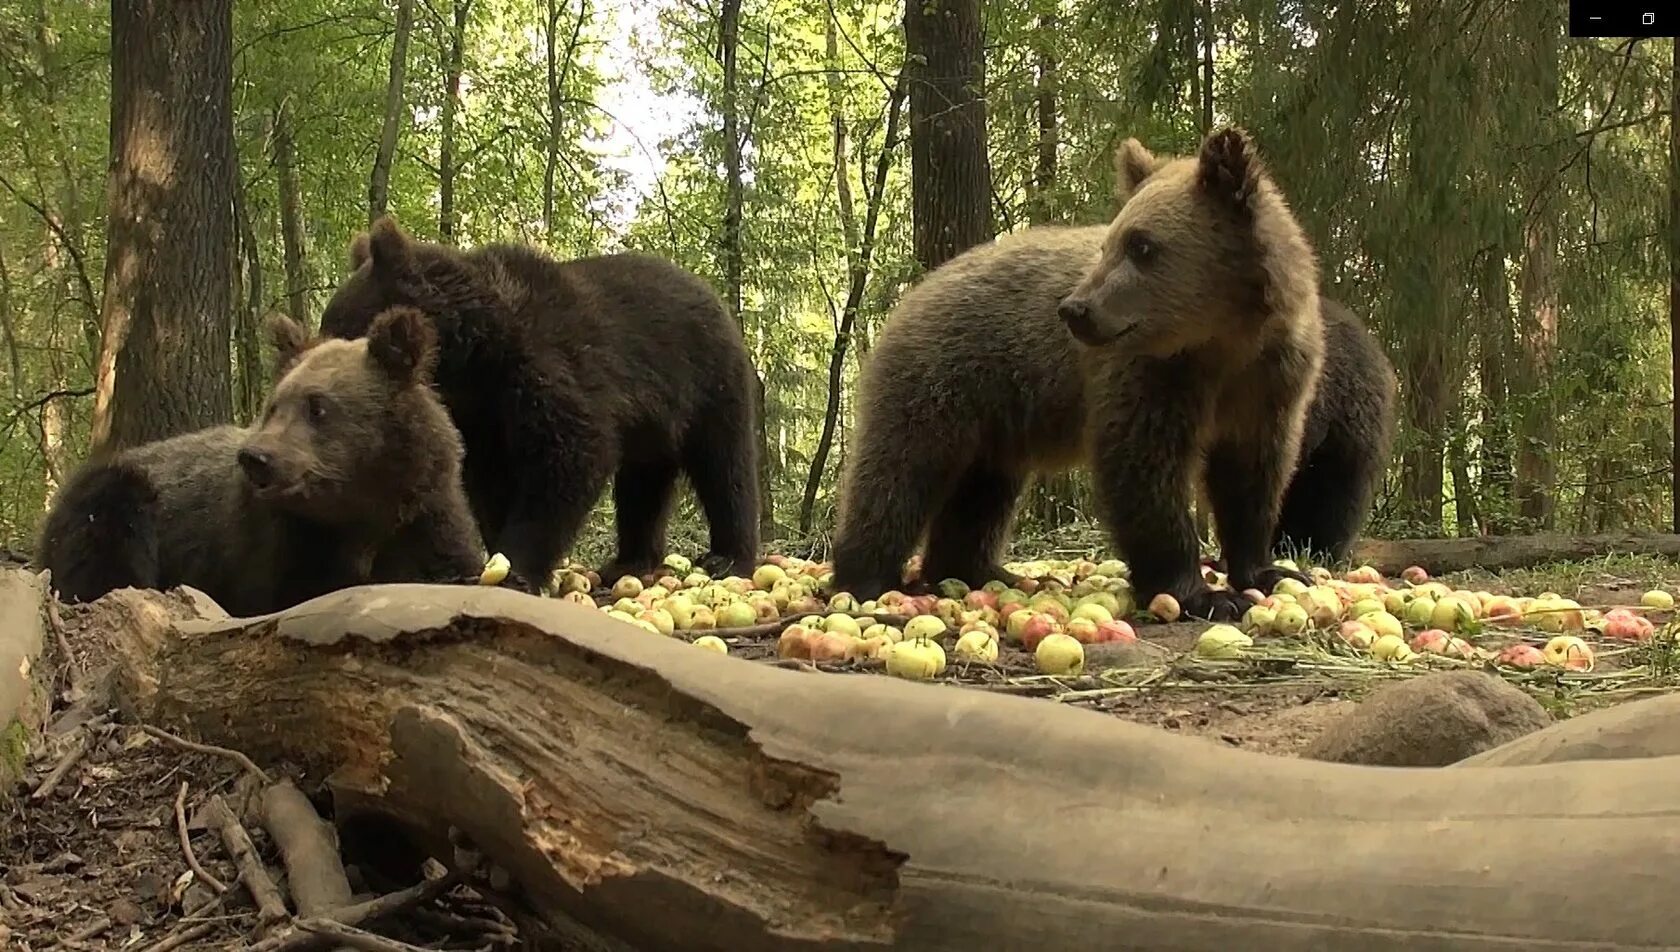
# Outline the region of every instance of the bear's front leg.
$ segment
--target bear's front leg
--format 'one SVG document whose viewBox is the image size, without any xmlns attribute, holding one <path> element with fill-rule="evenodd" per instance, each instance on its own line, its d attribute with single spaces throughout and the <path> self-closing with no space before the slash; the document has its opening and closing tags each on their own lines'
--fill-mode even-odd
<svg viewBox="0 0 1680 952">
<path fill-rule="evenodd" d="M 1309 357 L 1269 353 L 1236 385 L 1232 386 L 1215 422 L 1216 435 L 1207 457 L 1203 478 L 1213 510 L 1229 584 L 1233 589 L 1254 588 L 1268 594 L 1283 577 L 1313 584 L 1310 576 L 1270 564 L 1270 552 L 1285 492 L 1297 464 L 1311 383 Z"/>
<path fill-rule="evenodd" d="M 1201 572 L 1198 537 L 1190 513 L 1191 483 L 1207 398 L 1194 384 L 1195 375 L 1185 361 L 1136 360 L 1110 369 L 1099 380 L 1092 406 L 1091 455 L 1101 516 L 1123 558 L 1130 564 L 1134 591 L 1145 603 L 1161 592 L 1173 595 L 1186 615 L 1216 621 L 1239 619 L 1250 603 L 1240 592 L 1215 590 L 1206 583 Z"/>
</svg>

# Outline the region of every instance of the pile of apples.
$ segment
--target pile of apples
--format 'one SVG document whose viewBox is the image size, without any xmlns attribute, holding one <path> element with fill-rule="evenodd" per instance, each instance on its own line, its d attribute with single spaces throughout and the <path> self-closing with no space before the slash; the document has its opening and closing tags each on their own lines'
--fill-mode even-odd
<svg viewBox="0 0 1680 952">
<path fill-rule="evenodd" d="M 1405 663 L 1429 654 L 1464 660 L 1492 660 L 1497 664 L 1526 670 L 1544 665 L 1577 671 L 1590 671 L 1595 663 L 1592 647 L 1581 636 L 1589 630 L 1610 640 L 1643 641 L 1653 637 L 1656 626 L 1640 612 L 1618 608 L 1602 614 L 1550 591 L 1532 598 L 1458 589 L 1430 580 L 1426 570 L 1415 565 L 1402 572 L 1402 587 L 1391 587 L 1376 569 L 1364 565 L 1337 579 L 1320 567 L 1310 571 L 1315 583 L 1310 586 L 1290 578 L 1280 581 L 1269 596 L 1251 592 L 1259 600 L 1245 615 L 1241 627 L 1226 625 L 1210 627 L 1198 640 L 1196 653 L 1209 658 L 1237 658 L 1257 634 L 1299 635 L 1309 629 L 1335 630 L 1346 643 L 1380 660 Z M 1493 653 L 1467 640 L 1487 626 L 1511 628 L 1524 624 L 1554 635 L 1542 648 L 1520 641 Z M 1663 611 L 1673 609 L 1673 596 L 1663 590 L 1646 592 L 1640 602 L 1645 609 Z M 1292 562 L 1279 559 L 1278 565 L 1298 570 Z M 1407 624 L 1419 630 L 1408 640 Z"/>
<path fill-rule="evenodd" d="M 1012 586 L 997 580 L 975 589 L 956 579 L 943 580 L 928 594 L 913 596 L 896 590 L 862 603 L 848 593 L 822 594 L 832 589 L 832 570 L 822 562 L 773 554 L 748 577 L 713 578 L 673 553 L 655 575 L 615 579 L 601 612 L 651 633 L 691 640 L 698 647 L 728 654 L 729 645 L 712 631 L 764 627 L 767 635 L 791 615 L 799 619 L 779 629 L 778 656 L 815 661 L 878 659 L 896 676 L 925 680 L 943 674 L 949 659 L 992 664 L 1005 641 L 1033 654 L 1040 672 L 1057 675 L 1082 673 L 1085 645 L 1138 640 L 1129 618 L 1140 614 L 1123 560 L 1031 561 L 1005 566 L 1021 579 Z M 1335 632 L 1350 646 L 1379 660 L 1406 664 L 1426 655 L 1494 662 L 1523 670 L 1546 665 L 1576 671 L 1592 670 L 1595 655 L 1583 635 L 1590 631 L 1607 639 L 1634 642 L 1652 638 L 1656 626 L 1639 611 L 1618 608 L 1601 614 L 1552 592 L 1529 598 L 1451 588 L 1412 565 L 1393 586 L 1374 567 L 1362 566 L 1339 577 L 1318 566 L 1307 572 L 1314 584 L 1284 578 L 1270 594 L 1249 590 L 1255 602 L 1238 625 L 1213 625 L 1196 642 L 1195 653 L 1213 659 L 1240 658 L 1258 636 L 1301 636 L 1310 629 Z M 593 607 L 601 578 L 577 566 L 555 571 L 547 588 L 564 600 Z M 1493 653 L 1471 641 L 1486 626 L 1537 628 L 1553 635 L 1543 647 L 1519 641 Z M 1153 599 L 1143 617 L 1174 622 L 1181 612 L 1170 595 Z M 1674 598 L 1655 589 L 1641 597 L 1642 610 L 1672 611 Z M 1206 568 L 1208 583 L 1225 588 L 1226 578 Z M 1275 564 L 1300 572 L 1290 559 Z"/>
</svg>

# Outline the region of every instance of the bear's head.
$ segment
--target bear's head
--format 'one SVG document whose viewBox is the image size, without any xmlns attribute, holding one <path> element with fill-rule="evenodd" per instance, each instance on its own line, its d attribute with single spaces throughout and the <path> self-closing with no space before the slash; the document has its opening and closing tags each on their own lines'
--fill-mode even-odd
<svg viewBox="0 0 1680 952">
<path fill-rule="evenodd" d="M 452 311 L 455 298 L 472 285 L 469 276 L 452 249 L 413 240 L 390 215 L 378 218 L 367 232 L 358 233 L 351 242 L 349 253 L 350 273 L 328 302 L 322 314 L 321 333 L 328 337 L 351 339 L 367 335 L 376 317 L 395 305 L 418 308 L 435 320 Z"/>
<path fill-rule="evenodd" d="M 1077 287 L 1060 302 L 1059 315 L 1075 339 L 1088 346 L 1119 345 L 1132 352 L 1161 357 L 1209 346 L 1251 349 L 1275 333 L 1289 333 L 1301 313 L 1317 314 L 1318 263 L 1310 244 L 1263 165 L 1247 133 L 1227 127 L 1207 135 L 1196 157 L 1155 157 L 1135 139 L 1127 139 L 1115 153 L 1119 210 L 1108 229 L 1098 256 Z"/>
<path fill-rule="evenodd" d="M 308 518 L 335 523 L 380 522 L 410 504 L 415 496 L 458 469 L 462 451 L 458 435 L 429 383 L 437 351 L 435 331 L 423 313 L 411 307 L 389 307 L 372 320 L 364 339 L 310 339 L 303 329 L 285 316 L 270 317 L 267 328 L 277 357 L 277 382 L 260 418 L 236 456 L 254 497 Z"/>
</svg>

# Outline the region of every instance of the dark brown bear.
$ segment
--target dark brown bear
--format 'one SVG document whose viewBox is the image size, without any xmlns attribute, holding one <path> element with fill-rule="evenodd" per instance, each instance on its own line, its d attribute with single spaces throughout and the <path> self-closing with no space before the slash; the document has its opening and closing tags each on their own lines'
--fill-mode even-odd
<svg viewBox="0 0 1680 952">
<path fill-rule="evenodd" d="M 183 584 L 202 590 L 232 614 L 246 616 L 276 611 L 339 588 L 370 582 L 447 581 L 478 573 L 484 563 L 461 484 L 461 444 L 444 408 L 428 384 L 436 346 L 429 322 L 414 309 L 394 308 L 378 316 L 365 341 L 308 341 L 300 327 L 284 317 L 271 318 L 268 329 L 278 356 L 278 383 L 255 427 L 216 426 L 90 460 L 69 479 L 45 520 L 36 557 L 63 598 L 86 602 L 118 587 L 163 589 Z"/>
<path fill-rule="evenodd" d="M 498 243 L 466 252 L 410 238 L 387 216 L 350 246 L 353 271 L 324 309 L 323 332 L 348 339 L 364 334 L 373 315 L 395 303 L 423 310 L 440 334 L 438 386 L 464 441 L 466 490 L 488 551 L 503 553 L 526 583 L 541 583 L 571 547 L 609 479 L 613 478 L 619 544 L 615 558 L 600 570 L 606 580 L 655 568 L 665 555 L 666 525 L 678 473 L 686 473 L 710 524 L 710 549 L 700 564 L 711 573 L 750 573 L 757 553 L 758 489 L 754 370 L 738 330 L 716 293 L 700 278 L 661 258 L 642 254 L 615 254 L 560 263 L 526 247 Z"/>
<path fill-rule="evenodd" d="M 903 562 L 924 536 L 923 580 L 957 577 L 972 584 L 1010 576 L 998 565 L 1018 497 L 1031 475 L 1089 463 L 1108 525 L 1143 601 L 1166 591 L 1197 617 L 1232 618 L 1247 604 L 1237 591 L 1214 591 L 1201 578 L 1189 502 L 1204 476 L 1234 588 L 1268 588 L 1287 572 L 1268 565 L 1268 551 L 1280 539 L 1341 556 L 1359 530 L 1390 450 L 1395 381 L 1391 365 L 1359 322 L 1341 306 L 1320 302 L 1316 256 L 1245 135 L 1229 129 L 1209 136 L 1198 157 L 1158 160 L 1131 139 L 1118 152 L 1120 213 L 1108 227 L 1035 227 L 970 250 L 931 273 L 906 294 L 881 332 L 859 383 L 858 428 L 843 482 L 834 560 L 836 586 L 864 598 L 900 584 Z M 1278 517 L 1290 475 L 1295 479 L 1284 523 Z"/>
</svg>

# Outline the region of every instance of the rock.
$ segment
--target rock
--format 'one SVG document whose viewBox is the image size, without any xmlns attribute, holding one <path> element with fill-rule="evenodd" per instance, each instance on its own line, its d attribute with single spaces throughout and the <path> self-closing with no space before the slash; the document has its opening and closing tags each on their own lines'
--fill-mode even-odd
<svg viewBox="0 0 1680 952">
<path fill-rule="evenodd" d="M 1390 766 L 1444 766 L 1509 742 L 1547 726 L 1552 720 L 1533 698 L 1495 675 L 1473 670 L 1458 670 L 1424 675 L 1374 691 L 1364 703 L 1332 724 L 1300 753 L 1303 758 L 1356 764 Z"/>
</svg>

